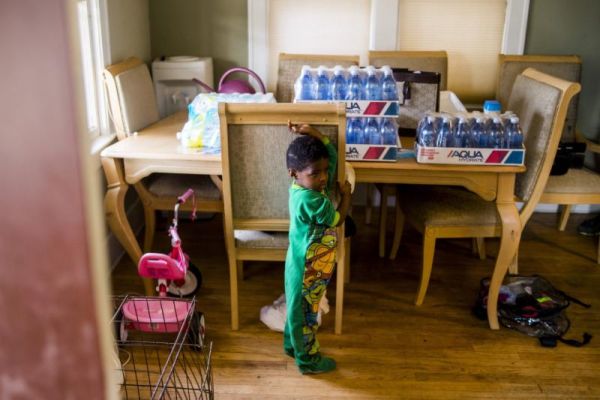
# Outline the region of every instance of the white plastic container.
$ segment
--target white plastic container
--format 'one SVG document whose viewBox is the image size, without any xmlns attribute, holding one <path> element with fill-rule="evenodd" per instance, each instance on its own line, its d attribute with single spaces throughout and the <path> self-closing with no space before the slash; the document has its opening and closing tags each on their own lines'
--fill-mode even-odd
<svg viewBox="0 0 600 400">
<path fill-rule="evenodd" d="M 178 56 L 176 57 L 168 57 L 163 60 L 155 60 L 152 64 L 153 77 L 159 112 L 161 118 L 163 118 L 187 107 L 187 106 L 201 90 L 200 86 L 191 80 L 195 78 L 213 87 L 213 67 L 212 58 L 208 57 Z"/>
</svg>

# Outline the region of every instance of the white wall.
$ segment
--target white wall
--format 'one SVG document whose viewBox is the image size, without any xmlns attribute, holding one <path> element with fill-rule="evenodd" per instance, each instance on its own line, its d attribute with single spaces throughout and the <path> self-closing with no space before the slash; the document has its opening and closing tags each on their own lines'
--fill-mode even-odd
<svg viewBox="0 0 600 400">
<path fill-rule="evenodd" d="M 130 56 L 135 56 L 149 63 L 151 59 L 149 8 L 149 0 L 107 0 L 107 8 L 109 21 L 110 63 L 119 62 Z"/>
</svg>

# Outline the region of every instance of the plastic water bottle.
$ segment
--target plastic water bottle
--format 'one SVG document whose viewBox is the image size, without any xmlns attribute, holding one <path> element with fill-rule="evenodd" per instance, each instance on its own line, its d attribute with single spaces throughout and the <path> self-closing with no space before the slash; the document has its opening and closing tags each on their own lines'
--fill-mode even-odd
<svg viewBox="0 0 600 400">
<path fill-rule="evenodd" d="M 449 118 L 445 115 L 442 120 L 436 140 L 436 147 L 453 147 L 454 140 L 453 140 L 451 124 Z"/>
<path fill-rule="evenodd" d="M 366 121 L 363 120 L 363 118 L 355 118 L 356 128 L 356 143 L 359 144 L 368 144 L 369 142 L 366 130 Z"/>
<path fill-rule="evenodd" d="M 368 140 L 368 144 L 379 145 L 383 144 L 383 138 L 380 132 L 379 124 L 376 118 L 368 117 L 365 123 L 365 130 Z"/>
<path fill-rule="evenodd" d="M 434 147 L 436 142 L 436 134 L 434 122 L 434 116 L 427 116 L 425 121 L 422 125 L 420 130 L 418 133 L 418 142 L 421 146 L 430 147 Z"/>
<path fill-rule="evenodd" d="M 398 100 L 398 94 L 397 89 L 396 82 L 393 76 L 392 69 L 388 66 L 384 66 L 382 69 L 384 75 L 382 81 L 382 100 L 393 101 Z"/>
<path fill-rule="evenodd" d="M 380 124 L 380 133 L 382 137 L 384 145 L 397 145 L 397 129 L 395 124 L 392 118 L 383 118 Z"/>
<path fill-rule="evenodd" d="M 483 119 L 480 117 L 476 117 L 474 121 L 471 129 L 470 142 L 470 147 L 475 148 L 487 147 L 487 136 L 482 141 L 482 136 L 487 135 L 485 131 L 485 127 Z M 483 143 L 486 146 L 482 146 Z"/>
<path fill-rule="evenodd" d="M 314 95 L 316 100 L 330 100 L 330 81 L 328 76 L 326 67 L 322 66 L 319 66 L 317 72 L 317 77 L 314 85 L 315 91 Z"/>
<path fill-rule="evenodd" d="M 367 100 L 382 100 L 381 82 L 380 81 L 376 74 L 376 70 L 372 65 L 367 68 L 367 77 L 365 85 L 365 92 Z"/>
<path fill-rule="evenodd" d="M 361 118 L 348 118 L 347 122 L 346 139 L 347 144 L 359 144 L 359 137 L 362 133 L 363 129 Z"/>
<path fill-rule="evenodd" d="M 504 128 L 499 117 L 494 117 L 490 126 L 489 134 L 490 138 L 490 147 L 497 148 L 506 148 Z"/>
<path fill-rule="evenodd" d="M 347 96 L 348 88 L 347 82 L 344 76 L 342 67 L 338 65 L 334 67 L 334 75 L 331 81 L 331 99 L 336 100 L 345 100 Z"/>
<path fill-rule="evenodd" d="M 348 90 L 346 100 L 364 100 L 365 98 L 364 90 L 362 80 L 359 73 L 359 68 L 356 66 L 351 66 L 349 70 L 350 74 L 348 81 Z"/>
<path fill-rule="evenodd" d="M 314 100 L 313 91 L 313 78 L 309 67 L 310 66 L 306 65 L 302 67 L 300 79 L 300 93 L 299 100 Z"/>
<path fill-rule="evenodd" d="M 464 117 L 460 116 L 456 125 L 454 132 L 454 140 L 453 147 L 469 147 L 470 134 L 470 130 L 468 122 Z"/>
<path fill-rule="evenodd" d="M 507 130 L 506 135 L 506 140 L 508 144 L 507 148 L 508 147 L 515 149 L 519 149 L 522 148 L 524 138 L 522 131 L 520 127 L 520 122 L 518 116 L 510 116 L 510 124 Z"/>
</svg>

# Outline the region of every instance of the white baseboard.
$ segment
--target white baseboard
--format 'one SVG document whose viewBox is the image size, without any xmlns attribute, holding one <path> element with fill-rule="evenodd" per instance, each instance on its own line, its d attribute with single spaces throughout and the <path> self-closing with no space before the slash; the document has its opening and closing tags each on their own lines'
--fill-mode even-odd
<svg viewBox="0 0 600 400">
<path fill-rule="evenodd" d="M 126 211 L 127 217 L 131 225 L 133 231 L 136 236 L 137 237 L 144 227 L 144 217 L 143 208 L 140 200 L 137 198 Z M 126 253 L 124 249 L 117 239 L 115 235 L 109 230 L 106 240 L 109 254 L 109 260 L 112 271 L 120 261 L 121 259 Z"/>
</svg>

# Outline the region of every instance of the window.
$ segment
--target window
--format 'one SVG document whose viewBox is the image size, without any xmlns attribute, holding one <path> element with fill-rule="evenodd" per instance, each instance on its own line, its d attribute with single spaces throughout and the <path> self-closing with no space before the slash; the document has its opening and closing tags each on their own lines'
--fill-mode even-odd
<svg viewBox="0 0 600 400">
<path fill-rule="evenodd" d="M 463 102 L 479 102 L 483 99 L 494 97 L 497 72 L 498 56 L 501 52 L 507 5 L 507 0 L 426 0 L 400 0 L 398 11 L 398 45 L 400 50 L 446 50 L 448 54 L 448 88 L 457 93 Z"/>
<path fill-rule="evenodd" d="M 85 118 L 90 138 L 94 139 L 109 132 L 109 126 L 106 103 L 103 86 L 102 74 L 105 64 L 105 56 L 106 42 L 103 28 L 106 14 L 105 9 L 105 0 L 78 0 L 76 12 L 80 47 L 81 65 L 85 98 Z"/>
</svg>

